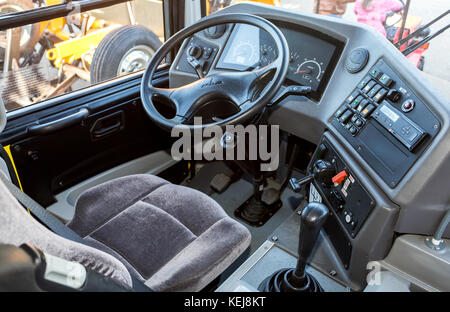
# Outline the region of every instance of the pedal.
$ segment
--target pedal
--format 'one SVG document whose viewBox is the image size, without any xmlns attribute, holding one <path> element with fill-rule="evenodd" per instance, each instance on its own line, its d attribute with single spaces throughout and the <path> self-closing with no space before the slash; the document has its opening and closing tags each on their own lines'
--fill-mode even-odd
<svg viewBox="0 0 450 312">
<path fill-rule="evenodd" d="M 219 173 L 211 180 L 210 185 L 211 188 L 218 193 L 222 193 L 224 190 L 228 188 L 228 187 L 232 182 L 232 178 L 228 176 L 223 173 Z"/>
</svg>

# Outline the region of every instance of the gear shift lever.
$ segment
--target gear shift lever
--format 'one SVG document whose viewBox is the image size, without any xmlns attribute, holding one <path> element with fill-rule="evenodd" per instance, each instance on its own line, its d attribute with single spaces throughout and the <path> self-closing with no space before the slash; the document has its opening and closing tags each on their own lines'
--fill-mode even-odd
<svg viewBox="0 0 450 312">
<path fill-rule="evenodd" d="M 329 213 L 328 209 L 324 204 L 317 202 L 310 202 L 303 210 L 301 216 L 300 229 L 300 233 L 298 249 L 299 256 L 295 270 L 293 269 L 283 269 L 276 272 L 264 280 L 259 287 L 259 291 L 272 292 L 321 292 L 323 289 L 314 277 L 305 271 L 307 261 L 311 254 L 321 229 L 327 218 Z"/>
</svg>

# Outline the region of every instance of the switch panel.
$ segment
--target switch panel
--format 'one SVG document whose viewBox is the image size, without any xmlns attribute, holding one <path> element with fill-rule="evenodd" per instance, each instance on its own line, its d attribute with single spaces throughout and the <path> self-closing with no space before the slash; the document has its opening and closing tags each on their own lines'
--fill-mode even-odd
<svg viewBox="0 0 450 312">
<path fill-rule="evenodd" d="M 376 204 L 374 199 L 366 190 L 355 175 L 353 170 L 344 162 L 336 150 L 326 138 L 322 138 L 322 140 L 313 156 L 307 171 L 311 172 L 313 164 L 320 159 L 330 163 L 336 168 L 336 175 L 330 179 L 335 183 L 319 183 L 315 180 L 310 184 L 309 201 L 321 201 L 329 207 L 331 214 L 324 226 L 324 229 L 345 266 L 349 266 L 352 250 L 352 239 L 356 237 Z"/>
<path fill-rule="evenodd" d="M 440 122 L 434 114 L 412 91 L 402 79 L 382 58 L 371 68 L 363 79 L 358 83 L 333 116 L 331 122 L 337 130 L 389 187 L 393 188 L 397 185 L 440 130 Z"/>
<path fill-rule="evenodd" d="M 193 63 L 197 64 L 198 63 L 203 75 L 206 75 L 209 71 L 218 51 L 217 47 L 198 38 L 194 36 L 189 39 L 185 49 L 182 56 L 177 64 L 176 69 L 182 71 L 191 73 L 196 75 L 196 71 L 192 65 Z"/>
<path fill-rule="evenodd" d="M 319 155 L 318 151 L 313 155 L 309 168 L 310 173 L 313 165 L 317 160 L 321 159 L 331 163 L 336 168 L 336 175 L 332 177 L 330 183 L 315 183 L 315 187 L 319 192 L 322 198 L 333 211 L 336 217 L 339 219 L 342 226 L 348 233 L 351 237 L 355 237 L 363 225 L 370 212 L 375 205 L 375 201 L 358 180 L 352 171 L 341 158 L 337 152 L 327 140 L 324 138 L 320 144 L 326 147 L 326 152 Z"/>
</svg>

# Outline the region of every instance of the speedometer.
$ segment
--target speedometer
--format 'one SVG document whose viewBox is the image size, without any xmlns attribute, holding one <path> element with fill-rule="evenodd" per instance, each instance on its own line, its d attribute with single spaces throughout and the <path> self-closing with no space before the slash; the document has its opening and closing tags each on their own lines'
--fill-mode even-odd
<svg viewBox="0 0 450 312">
<path fill-rule="evenodd" d="M 296 80 L 304 83 L 306 85 L 315 85 L 319 83 L 324 72 L 322 68 L 323 64 L 322 62 L 318 62 L 315 58 L 313 59 L 304 59 L 304 61 L 298 64 L 297 68 L 294 74 L 299 76 Z"/>
<path fill-rule="evenodd" d="M 244 41 L 237 43 L 232 53 L 232 57 L 233 57 L 235 62 L 238 64 L 250 66 L 258 62 L 259 53 L 258 52 L 258 47 L 256 47 L 252 41 L 246 40 L 248 41 Z"/>
</svg>

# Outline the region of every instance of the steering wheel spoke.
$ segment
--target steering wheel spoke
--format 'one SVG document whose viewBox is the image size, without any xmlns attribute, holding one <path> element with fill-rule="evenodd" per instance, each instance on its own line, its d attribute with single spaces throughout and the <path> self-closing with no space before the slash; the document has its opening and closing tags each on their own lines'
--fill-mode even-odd
<svg viewBox="0 0 450 312">
<path fill-rule="evenodd" d="M 275 61 L 263 67 L 260 67 L 253 70 L 252 72 L 256 74 L 258 79 L 262 81 L 274 74 L 276 70 L 280 65 L 279 62 Z"/>
<path fill-rule="evenodd" d="M 173 93 L 175 89 L 167 88 L 161 88 L 155 87 L 149 84 L 149 85 L 146 86 L 146 90 L 149 97 L 154 98 L 160 98 L 168 100 L 171 98 L 171 94 Z"/>
</svg>

